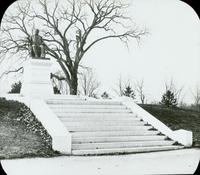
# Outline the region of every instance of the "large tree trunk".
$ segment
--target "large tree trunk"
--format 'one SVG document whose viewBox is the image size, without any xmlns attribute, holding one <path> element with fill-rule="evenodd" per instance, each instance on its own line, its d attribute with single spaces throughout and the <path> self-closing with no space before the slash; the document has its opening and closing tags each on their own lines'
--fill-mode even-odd
<svg viewBox="0 0 200 175">
<path fill-rule="evenodd" d="M 78 81 L 77 74 L 72 74 L 71 79 L 69 83 L 70 95 L 77 95 Z"/>
</svg>

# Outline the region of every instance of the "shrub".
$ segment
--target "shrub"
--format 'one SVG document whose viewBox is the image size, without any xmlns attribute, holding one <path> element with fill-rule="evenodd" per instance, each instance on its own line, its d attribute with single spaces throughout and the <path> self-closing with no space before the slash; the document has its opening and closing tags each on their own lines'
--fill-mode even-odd
<svg viewBox="0 0 200 175">
<path fill-rule="evenodd" d="M 11 85 L 11 91 L 10 89 L 9 93 L 20 93 L 21 88 L 22 84 L 20 80 L 19 82 L 17 82 Z"/>
<path fill-rule="evenodd" d="M 21 81 L 20 81 L 18 82 L 17 82 L 11 85 L 11 90 L 7 93 L 20 93 L 20 92 L 22 85 Z M 54 86 L 53 88 L 54 94 L 61 94 L 61 93 L 57 86 Z"/>
<path fill-rule="evenodd" d="M 167 90 L 166 93 L 164 93 L 162 97 L 161 104 L 162 104 L 168 107 L 176 107 L 178 105 L 177 98 L 175 98 L 175 96 L 173 92 L 169 90 Z"/>
<path fill-rule="evenodd" d="M 101 96 L 103 99 L 110 99 L 109 95 L 106 91 L 104 92 L 103 93 Z"/>
<path fill-rule="evenodd" d="M 127 86 L 126 86 L 123 92 L 123 95 L 131 98 L 135 99 L 135 94 L 131 86 L 129 85 Z"/>
</svg>

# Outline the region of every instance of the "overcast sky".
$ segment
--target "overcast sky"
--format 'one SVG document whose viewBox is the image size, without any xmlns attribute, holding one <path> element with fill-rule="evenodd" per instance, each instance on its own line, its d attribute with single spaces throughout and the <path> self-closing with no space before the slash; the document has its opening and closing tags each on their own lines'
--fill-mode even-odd
<svg viewBox="0 0 200 175">
<path fill-rule="evenodd" d="M 162 95 L 164 91 L 164 83 L 172 78 L 178 87 L 184 86 L 185 102 L 191 103 L 191 90 L 194 90 L 196 85 L 200 85 L 200 22 L 194 10 L 186 4 L 178 0 L 133 0 L 130 9 L 130 14 L 133 19 L 139 28 L 148 28 L 149 34 L 143 37 L 139 45 L 134 41 L 130 42 L 128 50 L 124 44 L 117 40 L 108 40 L 100 43 L 91 50 L 82 61 L 82 64 L 93 68 L 96 74 L 97 78 L 101 83 L 100 93 L 106 91 L 112 95 L 114 95 L 113 88 L 116 88 L 115 84 L 116 84 L 120 75 L 124 81 L 129 79 L 132 83 L 139 81 L 144 80 L 144 85 L 145 91 L 148 95 L 148 101 L 160 101 Z M 1 81 L 0 91 L 4 91 L 8 90 L 8 86 L 3 86 Z"/>
<path fill-rule="evenodd" d="M 112 93 L 112 88 L 116 86 L 114 85 L 121 74 L 124 80 L 129 79 L 133 81 L 133 84 L 136 81 L 144 80 L 144 87 L 150 101 L 159 101 L 165 88 L 164 83 L 172 78 L 177 86 L 179 88 L 184 86 L 185 101 L 189 103 L 191 102 L 191 91 L 196 85 L 200 85 L 200 22 L 196 14 L 191 7 L 181 1 L 175 0 L 134 0 L 131 9 L 131 13 L 132 17 L 138 26 L 142 28 L 147 27 L 150 33 L 143 38 L 138 46 L 134 41 L 130 43 L 129 50 L 121 43 L 114 40 L 110 40 L 98 45 L 88 54 L 88 58 L 84 60 L 84 64 L 91 66 L 95 69 L 98 77 L 102 83 L 102 89 Z"/>
</svg>

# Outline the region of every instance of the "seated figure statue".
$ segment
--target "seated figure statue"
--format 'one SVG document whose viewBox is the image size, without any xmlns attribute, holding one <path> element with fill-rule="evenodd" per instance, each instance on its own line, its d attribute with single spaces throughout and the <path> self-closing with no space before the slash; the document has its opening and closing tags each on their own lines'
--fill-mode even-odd
<svg viewBox="0 0 200 175">
<path fill-rule="evenodd" d="M 45 45 L 43 39 L 39 34 L 39 30 L 37 29 L 36 28 L 35 33 L 32 37 L 31 35 L 30 42 L 30 53 L 33 58 L 45 58 Z"/>
</svg>

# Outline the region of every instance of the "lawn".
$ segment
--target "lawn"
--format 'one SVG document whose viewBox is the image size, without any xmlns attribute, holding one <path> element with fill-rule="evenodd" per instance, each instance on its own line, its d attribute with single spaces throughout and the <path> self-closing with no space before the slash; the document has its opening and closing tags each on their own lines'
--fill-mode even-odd
<svg viewBox="0 0 200 175">
<path fill-rule="evenodd" d="M 52 150 L 51 143 L 51 138 L 41 124 L 35 117 L 29 109 L 24 104 L 13 101 L 8 101 L 0 97 L 0 159 L 18 158 L 29 157 L 47 157 L 59 155 L 60 154 Z"/>
<path fill-rule="evenodd" d="M 165 124 L 173 130 L 182 129 L 189 130 L 193 132 L 193 146 L 196 147 L 200 147 L 200 112 L 195 111 L 191 110 L 176 108 L 168 108 L 164 106 L 158 105 L 151 105 L 146 104 L 142 105 L 139 105 L 147 111 Z"/>
</svg>

